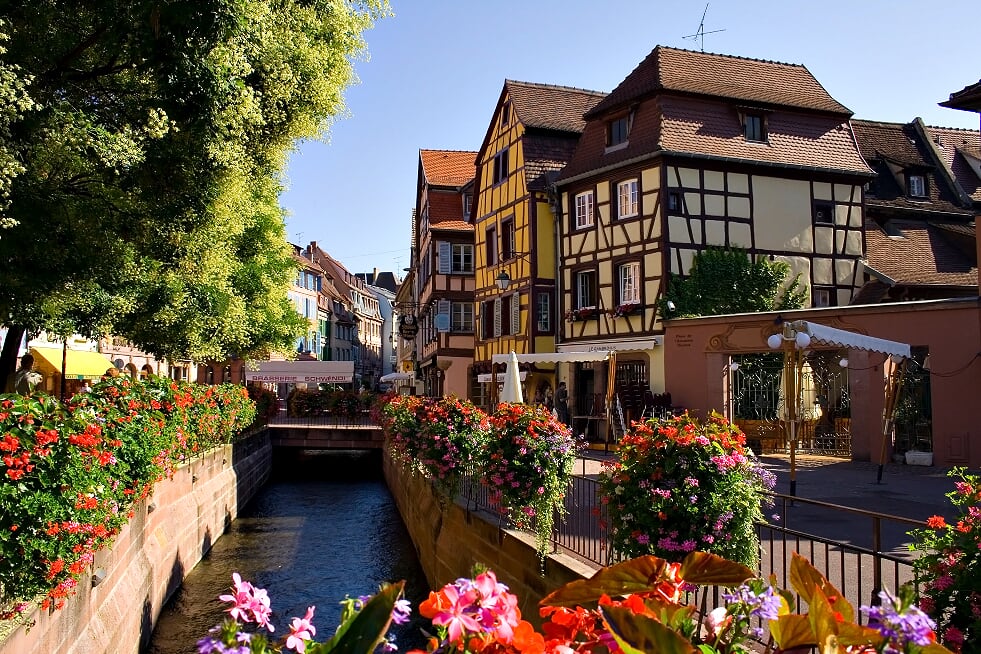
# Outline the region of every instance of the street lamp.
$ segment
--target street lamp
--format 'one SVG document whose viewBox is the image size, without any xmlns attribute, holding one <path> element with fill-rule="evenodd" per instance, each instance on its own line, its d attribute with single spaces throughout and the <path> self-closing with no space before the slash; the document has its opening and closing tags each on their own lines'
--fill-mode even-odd
<svg viewBox="0 0 981 654">
<path fill-rule="evenodd" d="M 502 270 L 495 278 L 495 282 L 497 286 L 501 291 L 506 291 L 511 281 L 510 277 L 506 271 Z"/>
<path fill-rule="evenodd" d="M 783 322 L 782 331 L 771 335 L 767 340 L 768 347 L 775 350 L 783 348 L 784 356 L 784 370 L 783 374 L 784 390 L 784 406 L 787 413 L 787 422 L 789 429 L 790 453 L 790 496 L 796 496 L 796 459 L 798 407 L 799 402 L 798 391 L 800 387 L 801 367 L 803 363 L 802 351 L 806 349 L 811 343 L 811 336 L 803 331 L 797 331 L 790 322 Z"/>
</svg>

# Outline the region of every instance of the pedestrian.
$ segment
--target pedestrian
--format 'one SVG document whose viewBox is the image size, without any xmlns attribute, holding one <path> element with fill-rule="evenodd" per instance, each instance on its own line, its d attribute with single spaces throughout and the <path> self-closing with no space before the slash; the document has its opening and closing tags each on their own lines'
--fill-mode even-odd
<svg viewBox="0 0 981 654">
<path fill-rule="evenodd" d="M 85 393 L 89 393 L 92 391 L 92 387 L 89 384 L 88 380 L 84 380 L 81 387 L 80 392 Z"/>
<path fill-rule="evenodd" d="M 558 385 L 555 395 L 555 407 L 559 421 L 566 425 L 570 425 L 570 419 L 568 403 L 568 392 L 565 381 L 561 381 Z"/>
<path fill-rule="evenodd" d="M 33 370 L 34 362 L 34 357 L 29 352 L 21 357 L 20 367 L 15 374 L 14 388 L 15 392 L 24 395 L 28 395 L 32 393 L 34 389 L 43 379 L 42 375 Z"/>
</svg>

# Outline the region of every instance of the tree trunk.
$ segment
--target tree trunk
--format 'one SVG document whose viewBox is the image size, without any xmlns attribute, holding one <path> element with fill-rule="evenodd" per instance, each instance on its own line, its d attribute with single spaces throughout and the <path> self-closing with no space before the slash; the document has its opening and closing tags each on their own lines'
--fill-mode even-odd
<svg viewBox="0 0 981 654">
<path fill-rule="evenodd" d="M 2 350 L 0 350 L 0 388 L 5 392 L 13 392 L 14 374 L 18 364 L 18 354 L 20 343 L 24 336 L 26 331 L 25 327 L 18 325 L 9 325 L 7 334 L 4 340 Z"/>
</svg>

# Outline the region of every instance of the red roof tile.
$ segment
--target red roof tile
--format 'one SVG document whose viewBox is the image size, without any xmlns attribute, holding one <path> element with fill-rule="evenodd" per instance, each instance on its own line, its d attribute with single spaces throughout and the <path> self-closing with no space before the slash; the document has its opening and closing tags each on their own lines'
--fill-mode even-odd
<svg viewBox="0 0 981 654">
<path fill-rule="evenodd" d="M 474 229 L 474 225 L 461 220 L 450 220 L 448 221 L 442 221 L 431 225 L 431 231 L 435 231 L 440 230 L 445 231 L 472 232 Z"/>
<path fill-rule="evenodd" d="M 952 108 L 973 111 L 981 111 L 981 79 L 977 83 L 970 85 L 959 91 L 951 93 L 948 100 L 940 103 L 940 105 Z"/>
<path fill-rule="evenodd" d="M 975 262 L 970 259 L 943 235 L 943 230 L 919 221 L 894 221 L 889 222 L 890 227 L 900 230 L 902 237 L 890 237 L 873 221 L 866 221 L 866 239 L 869 265 L 901 284 L 918 286 L 941 285 L 966 287 L 978 285 L 978 270 Z"/>
<path fill-rule="evenodd" d="M 846 115 L 851 115 L 851 111 L 834 99 L 804 66 L 763 60 L 700 52 L 657 46 L 623 81 L 619 86 L 589 112 L 587 119 L 651 94 L 664 91 L 717 97 L 771 106 L 780 106 Z"/>
<path fill-rule="evenodd" d="M 442 192 L 430 189 L 428 195 L 429 220 L 431 225 L 447 221 L 463 221 L 463 201 L 462 197 L 459 193 L 451 192 Z"/>
<path fill-rule="evenodd" d="M 583 115 L 605 97 L 605 93 L 580 88 L 506 80 L 505 88 L 517 118 L 526 128 L 532 128 L 581 133 L 585 126 Z"/>
<path fill-rule="evenodd" d="M 937 212 L 957 213 L 968 215 L 973 214 L 962 205 L 947 179 L 938 168 L 931 150 L 923 135 L 917 128 L 915 123 L 893 123 L 852 119 L 851 124 L 863 156 L 878 174 L 866 195 L 866 202 L 869 207 L 891 208 L 926 214 Z M 911 198 L 906 193 L 905 184 L 897 181 L 888 163 L 904 168 L 909 168 L 924 176 L 927 182 L 927 198 Z"/>
<path fill-rule="evenodd" d="M 693 98 L 665 97 L 660 100 L 662 114 L 661 146 L 664 150 L 737 159 L 798 167 L 818 168 L 861 173 L 871 172 L 859 153 L 848 125 L 840 117 L 777 111 L 770 113 L 767 119 L 768 143 L 746 142 L 736 111 L 724 102 Z"/>
<path fill-rule="evenodd" d="M 937 146 L 941 158 L 961 188 L 976 202 L 981 202 L 981 176 L 966 157 L 972 157 L 976 160 L 981 160 L 981 133 L 977 130 L 961 129 L 927 126 L 926 130 Z"/>
<path fill-rule="evenodd" d="M 462 186 L 474 178 L 475 174 L 475 160 L 478 153 L 469 151 L 435 150 L 420 150 L 420 157 L 425 180 L 428 184 L 444 186 Z"/>
</svg>

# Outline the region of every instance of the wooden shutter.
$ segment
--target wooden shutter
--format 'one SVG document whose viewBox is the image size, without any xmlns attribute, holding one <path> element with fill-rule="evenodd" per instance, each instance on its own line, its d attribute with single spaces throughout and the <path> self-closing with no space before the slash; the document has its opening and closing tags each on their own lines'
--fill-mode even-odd
<svg viewBox="0 0 981 654">
<path fill-rule="evenodd" d="M 447 300 L 439 300 L 437 312 L 440 315 L 446 317 L 438 319 L 443 321 L 442 326 L 446 326 L 446 329 L 440 329 L 439 332 L 445 332 L 452 331 L 452 317 L 451 313 L 452 307 L 451 301 Z"/>
<path fill-rule="evenodd" d="M 514 293 L 511 297 L 511 327 L 510 334 L 515 335 L 520 333 L 520 293 Z"/>
<path fill-rule="evenodd" d="M 452 269 L 452 256 L 451 245 L 449 242 L 441 241 L 437 243 L 438 249 L 438 274 L 450 274 Z"/>
<path fill-rule="evenodd" d="M 501 298 L 494 298 L 494 312 L 493 333 L 494 337 L 500 337 L 502 334 L 502 302 Z"/>
</svg>

